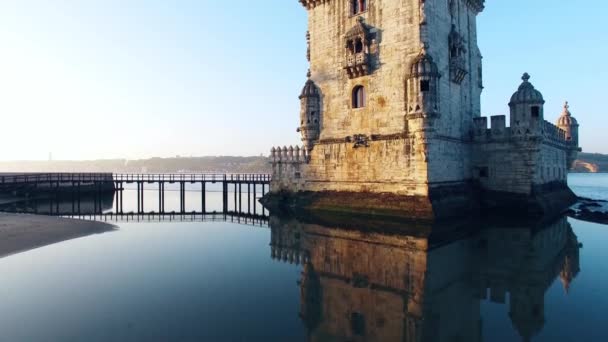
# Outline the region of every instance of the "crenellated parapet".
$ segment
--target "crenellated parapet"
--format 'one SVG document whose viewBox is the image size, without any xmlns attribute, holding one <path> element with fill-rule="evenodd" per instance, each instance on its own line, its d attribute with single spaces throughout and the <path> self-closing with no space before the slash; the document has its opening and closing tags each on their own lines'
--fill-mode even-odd
<svg viewBox="0 0 608 342">
<path fill-rule="evenodd" d="M 276 245 L 271 245 L 271 258 L 274 260 L 281 261 L 287 263 L 294 264 L 305 264 L 310 262 L 310 257 L 308 252 L 300 249 L 291 247 Z"/>
<path fill-rule="evenodd" d="M 571 143 L 566 138 L 566 132 L 555 125 L 545 120 L 543 123 L 542 132 L 543 137 L 545 140 L 561 144 L 568 145 Z"/>
<path fill-rule="evenodd" d="M 273 164 L 301 164 L 308 163 L 309 159 L 309 154 L 307 149 L 296 145 L 294 148 L 294 146 L 272 147 L 270 154 L 270 159 Z"/>
<path fill-rule="evenodd" d="M 548 121 L 543 121 L 541 125 L 540 136 L 532 136 L 532 134 L 524 135 L 515 135 L 511 134 L 512 128 L 506 126 L 506 117 L 503 115 L 495 115 L 490 118 L 490 128 L 488 128 L 488 117 L 479 117 L 473 119 L 473 140 L 476 142 L 500 142 L 523 138 L 524 137 L 531 138 L 542 138 L 542 141 L 563 145 L 565 147 L 571 145 L 571 141 L 567 139 L 566 132 L 560 128 Z"/>
<path fill-rule="evenodd" d="M 299 0 L 299 1 L 305 8 L 309 10 L 315 8 L 317 5 L 330 2 L 332 0 Z"/>
<path fill-rule="evenodd" d="M 542 141 L 554 144 L 558 144 L 561 147 L 568 147 L 573 143 L 567 139 L 566 132 L 552 123 L 545 120 L 541 123 L 540 135 L 533 135 L 531 132 L 527 134 L 512 134 L 512 127 L 507 127 L 506 122 L 506 118 L 503 114 L 490 117 L 490 127 L 488 128 L 488 117 L 478 117 L 473 119 L 473 141 L 479 143 L 485 143 L 506 142 L 526 139 L 537 138 L 539 142 Z"/>
<path fill-rule="evenodd" d="M 489 142 L 501 142 L 508 141 L 511 137 L 511 128 L 506 126 L 506 116 L 503 115 L 490 116 L 490 128 L 488 128 L 488 117 L 478 117 L 473 119 L 473 141 L 478 143 Z"/>
</svg>

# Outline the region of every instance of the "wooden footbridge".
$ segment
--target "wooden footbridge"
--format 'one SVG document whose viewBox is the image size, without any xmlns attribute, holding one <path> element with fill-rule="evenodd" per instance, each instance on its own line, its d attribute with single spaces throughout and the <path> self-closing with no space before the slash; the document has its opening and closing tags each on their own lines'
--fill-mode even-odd
<svg viewBox="0 0 608 342">
<path fill-rule="evenodd" d="M 123 174 L 101 173 L 28 173 L 16 174 L 0 173 L 0 200 L 9 204 L 12 197 L 16 200 L 30 199 L 51 200 L 49 214 L 59 214 L 66 211 L 76 214 L 90 213 L 94 214 L 109 213 L 116 215 L 135 214 L 184 214 L 205 215 L 220 212 L 224 214 L 234 213 L 238 214 L 257 215 L 257 198 L 264 195 L 269 189 L 271 176 L 267 174 L 186 174 L 182 173 L 170 174 Z M 166 210 L 165 198 L 168 191 L 174 191 L 177 184 L 179 195 L 179 210 Z M 220 210 L 208 210 L 208 193 L 221 191 L 222 205 Z M 126 210 L 123 199 L 125 191 L 136 191 L 136 210 Z M 200 208 L 193 208 L 186 203 L 186 192 L 200 192 Z M 158 207 L 153 210 L 145 210 L 145 202 L 150 200 L 150 193 L 156 193 Z M 63 209 L 59 208 L 63 201 Z M 168 184 L 171 189 L 166 189 Z"/>
<path fill-rule="evenodd" d="M 262 196 L 268 191 L 271 178 L 269 174 L 114 174 L 113 179 L 116 191 L 115 213 L 124 213 L 123 194 L 126 184 L 136 184 L 137 200 L 137 213 L 144 213 L 145 187 L 152 186 L 158 193 L 158 213 L 162 214 L 167 212 L 165 208 L 166 184 L 179 184 L 179 213 L 193 213 L 186 210 L 186 185 L 189 184 L 200 191 L 201 201 L 200 213 L 207 214 L 207 187 L 211 184 L 221 184 L 222 200 L 222 213 L 229 213 L 229 199 L 231 192 L 233 197 L 233 208 L 231 212 L 256 214 L 256 201 L 258 194 Z M 246 212 L 243 204 L 243 194 L 246 194 Z"/>
</svg>

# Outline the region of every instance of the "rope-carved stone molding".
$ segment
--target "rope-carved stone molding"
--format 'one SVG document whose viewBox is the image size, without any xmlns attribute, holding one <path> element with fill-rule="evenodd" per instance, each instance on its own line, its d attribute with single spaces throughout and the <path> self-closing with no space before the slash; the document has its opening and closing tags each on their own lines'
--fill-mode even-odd
<svg viewBox="0 0 608 342">
<path fill-rule="evenodd" d="M 354 148 L 363 147 L 369 147 L 369 142 L 378 141 L 396 140 L 400 140 L 404 139 L 408 137 L 408 133 L 397 133 L 393 134 L 373 134 L 368 136 L 363 134 L 359 134 L 351 136 L 347 136 L 343 138 L 323 139 L 319 141 L 316 145 L 325 145 L 345 143 L 354 143 Z"/>
</svg>

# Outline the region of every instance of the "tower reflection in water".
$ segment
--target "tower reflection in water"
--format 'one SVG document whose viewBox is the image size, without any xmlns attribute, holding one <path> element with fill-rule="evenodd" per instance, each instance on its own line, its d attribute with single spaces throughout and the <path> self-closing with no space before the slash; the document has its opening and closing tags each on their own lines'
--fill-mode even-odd
<svg viewBox="0 0 608 342">
<path fill-rule="evenodd" d="M 300 316 L 307 329 L 309 341 L 483 341 L 481 303 L 487 300 L 509 306 L 509 319 L 523 341 L 528 341 L 542 330 L 545 322 L 544 296 L 550 285 L 559 276 L 567 292 L 579 271 L 579 241 L 565 217 L 549 222 L 506 225 L 484 224 L 464 224 L 460 227 L 421 226 L 412 228 L 405 232 L 398 224 L 381 222 L 346 223 L 332 222 L 323 224 L 298 222 L 294 219 L 271 217 L 271 254 L 273 259 L 304 265 L 299 283 L 301 296 Z"/>
</svg>

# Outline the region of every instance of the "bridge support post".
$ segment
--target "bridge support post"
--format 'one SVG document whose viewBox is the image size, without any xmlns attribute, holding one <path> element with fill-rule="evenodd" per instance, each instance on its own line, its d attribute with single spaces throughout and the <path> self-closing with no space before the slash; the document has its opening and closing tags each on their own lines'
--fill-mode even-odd
<svg viewBox="0 0 608 342">
<path fill-rule="evenodd" d="M 162 184 L 163 184 L 161 180 L 159 180 L 158 185 L 158 208 L 159 214 L 162 214 Z"/>
<path fill-rule="evenodd" d="M 226 214 L 228 210 L 228 186 L 226 180 L 224 179 L 223 183 L 222 181 L 223 208 L 223 213 Z"/>
<path fill-rule="evenodd" d="M 241 213 L 242 211 L 242 184 L 240 181 L 238 184 L 238 212 Z"/>
<path fill-rule="evenodd" d="M 123 206 L 123 198 L 124 186 L 123 182 L 120 182 L 120 214 L 122 215 L 124 213 Z"/>
<path fill-rule="evenodd" d="M 206 213 L 206 182 L 204 181 L 202 181 L 201 190 L 201 211 L 203 215 Z"/>
<path fill-rule="evenodd" d="M 257 185 L 254 181 L 253 186 L 253 213 L 256 214 L 257 204 L 257 195 L 256 191 L 257 189 Z"/>
</svg>

